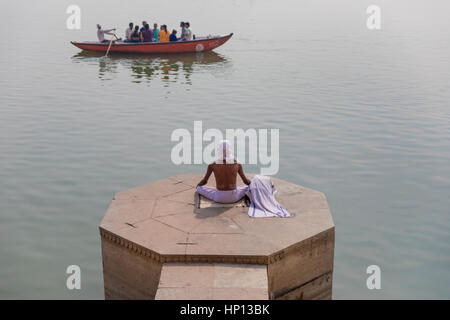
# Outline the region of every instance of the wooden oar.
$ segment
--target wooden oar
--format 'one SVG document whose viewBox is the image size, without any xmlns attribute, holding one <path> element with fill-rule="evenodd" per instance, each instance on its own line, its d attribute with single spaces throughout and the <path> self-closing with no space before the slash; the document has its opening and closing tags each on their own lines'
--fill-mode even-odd
<svg viewBox="0 0 450 320">
<path fill-rule="evenodd" d="M 111 47 L 113 41 L 113 37 L 110 41 L 107 51 L 105 57 L 107 57 Z M 117 38 L 115 34 L 113 35 Z"/>
</svg>

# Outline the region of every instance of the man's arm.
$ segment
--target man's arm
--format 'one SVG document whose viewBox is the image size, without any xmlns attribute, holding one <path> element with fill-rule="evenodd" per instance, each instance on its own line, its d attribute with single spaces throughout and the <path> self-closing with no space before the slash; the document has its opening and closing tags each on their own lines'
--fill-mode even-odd
<svg viewBox="0 0 450 320">
<path fill-rule="evenodd" d="M 212 164 L 208 165 L 207 171 L 203 179 L 199 182 L 197 186 L 202 186 L 206 184 L 207 183 L 210 176 L 213 171 Z"/>
<path fill-rule="evenodd" d="M 247 179 L 247 177 L 245 175 L 241 164 L 239 164 L 239 167 L 238 172 L 243 182 L 247 185 L 249 185 L 251 182 L 251 180 Z"/>
</svg>

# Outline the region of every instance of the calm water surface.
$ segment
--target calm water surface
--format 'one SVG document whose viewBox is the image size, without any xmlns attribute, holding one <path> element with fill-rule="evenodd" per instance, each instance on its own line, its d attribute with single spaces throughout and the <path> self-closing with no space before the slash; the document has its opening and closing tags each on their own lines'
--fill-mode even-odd
<svg viewBox="0 0 450 320">
<path fill-rule="evenodd" d="M 373 2 L 356 0 L 338 1 L 173 1 L 156 4 L 146 1 L 31 1 L 19 0 L 0 3 L 0 97 L 0 298 L 76 298 L 103 299 L 102 269 L 98 226 L 114 192 L 183 172 L 203 172 L 203 166 L 176 166 L 170 162 L 171 132 L 178 127 L 193 130 L 194 120 L 202 120 L 204 128 L 280 128 L 280 169 L 277 177 L 326 192 L 336 225 L 334 298 L 450 298 L 450 125 L 450 34 L 449 5 L 444 1 L 376 1 L 382 9 L 382 31 L 369 31 L 366 27 L 366 8 Z M 96 39 L 95 23 L 117 28 L 121 35 L 129 21 L 167 23 L 175 28 L 180 20 L 189 20 L 196 35 L 236 33 L 229 42 L 214 52 L 182 56 L 114 56 L 110 60 L 82 53 L 68 41 Z M 82 271 L 82 291 L 70 291 L 65 288 L 66 266 L 78 264 Z M 82 28 L 78 31 L 66 30 L 66 7 L 74 2 L 82 8 Z M 380 265 L 382 272 L 382 290 L 366 289 L 366 267 L 373 264 Z M 247 166 L 246 171 L 255 171 L 257 167 Z"/>
</svg>

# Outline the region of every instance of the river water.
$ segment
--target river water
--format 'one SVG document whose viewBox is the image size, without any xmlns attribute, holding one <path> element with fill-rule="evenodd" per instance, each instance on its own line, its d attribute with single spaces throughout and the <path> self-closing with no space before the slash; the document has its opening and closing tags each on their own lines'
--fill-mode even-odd
<svg viewBox="0 0 450 320">
<path fill-rule="evenodd" d="M 368 30 L 366 8 L 373 2 L 364 0 L 322 1 L 259 0 L 221 1 L 202 0 L 155 2 L 143 1 L 48 1 L 1 1 L 0 8 L 0 97 L 0 298 L 22 298 L 103 299 L 102 267 L 98 226 L 114 192 L 184 172 L 204 172 L 205 165 L 176 165 L 171 162 L 171 133 L 178 128 L 193 130 L 194 121 L 201 120 L 204 128 L 280 128 L 280 167 L 277 177 L 321 191 L 326 194 L 336 226 L 336 242 L 333 297 L 337 299 L 450 298 L 450 125 L 450 35 L 449 4 L 444 1 L 375 1 L 381 9 L 381 30 Z M 166 23 L 170 28 L 177 27 L 180 20 L 190 20 L 192 32 L 198 35 L 235 33 L 230 41 L 213 52 L 200 54 L 151 57 L 139 56 L 115 56 L 109 59 L 82 53 L 70 44 L 70 40 L 96 40 L 95 23 L 117 28 L 122 37 L 128 21 Z M 73 264 L 81 266 L 82 290 L 66 289 L 66 267 Z M 66 26 L 66 7 L 76 3 L 81 9 L 81 30 L 69 30 Z M 381 266 L 382 290 L 368 290 L 366 268 L 370 265 Z M 244 166 L 247 171 L 255 171 L 258 166 Z"/>
</svg>

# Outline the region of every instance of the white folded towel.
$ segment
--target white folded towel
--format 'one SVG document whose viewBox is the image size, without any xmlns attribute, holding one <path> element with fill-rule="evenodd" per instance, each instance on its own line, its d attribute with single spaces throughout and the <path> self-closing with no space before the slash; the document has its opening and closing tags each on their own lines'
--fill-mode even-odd
<svg viewBox="0 0 450 320">
<path fill-rule="evenodd" d="M 289 212 L 284 208 L 276 201 L 274 196 L 277 191 L 274 186 L 272 182 L 270 177 L 266 176 L 257 175 L 253 177 L 253 178 L 249 187 L 250 191 L 250 196 L 251 204 L 248 213 L 249 217 L 290 217 Z"/>
</svg>

